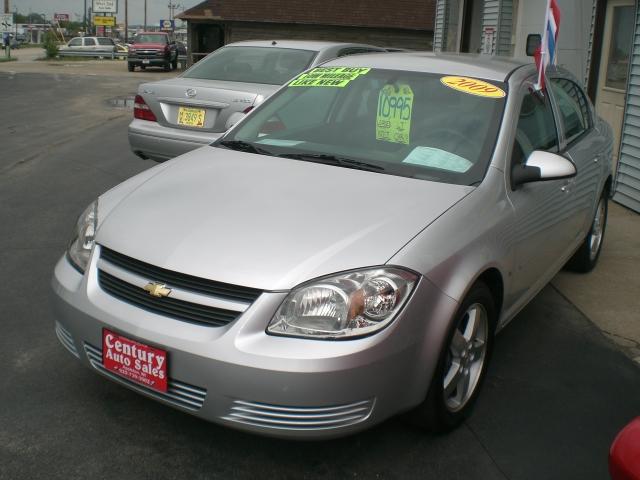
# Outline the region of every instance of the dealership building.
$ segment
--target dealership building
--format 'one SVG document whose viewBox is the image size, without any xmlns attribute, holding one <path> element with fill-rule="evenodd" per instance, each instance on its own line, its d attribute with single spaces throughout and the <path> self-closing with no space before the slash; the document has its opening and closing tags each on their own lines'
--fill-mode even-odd
<svg viewBox="0 0 640 480">
<path fill-rule="evenodd" d="M 354 0 L 350 2 L 330 2 L 321 5 L 301 0 L 275 0 L 267 3 L 254 0 L 208 0 L 178 16 L 188 22 L 188 37 L 193 61 L 229 42 L 247 39 L 272 39 L 283 38 L 349 41 L 412 49 L 525 57 L 527 35 L 542 33 L 547 0 L 399 0 L 390 4 L 369 0 Z M 598 112 L 613 128 L 615 137 L 614 154 L 616 177 L 614 200 L 640 213 L 640 12 L 635 0 L 557 0 L 562 13 L 558 45 L 558 64 L 568 69 L 583 83 Z"/>
</svg>

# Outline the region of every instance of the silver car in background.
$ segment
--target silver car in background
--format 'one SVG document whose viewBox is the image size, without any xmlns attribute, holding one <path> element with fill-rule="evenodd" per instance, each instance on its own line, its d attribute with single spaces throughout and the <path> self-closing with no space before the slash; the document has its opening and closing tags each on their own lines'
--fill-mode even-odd
<svg viewBox="0 0 640 480">
<path fill-rule="evenodd" d="M 238 117 L 237 113 L 246 113 L 272 94 L 286 82 L 304 70 L 334 58 L 356 54 L 385 51 L 384 49 L 369 45 L 331 42 L 278 40 L 274 41 L 247 41 L 228 44 L 201 60 L 177 78 L 140 85 L 135 99 L 134 119 L 127 130 L 132 151 L 143 159 L 166 160 L 212 142 L 222 135 Z"/>
<path fill-rule="evenodd" d="M 76 233 L 53 275 L 58 339 L 79 361 L 114 381 L 164 403 L 207 420 L 261 434 L 293 438 L 322 438 L 350 434 L 405 411 L 419 425 L 442 432 L 457 427 L 471 412 L 489 363 L 495 336 L 565 265 L 582 273 L 594 268 L 602 247 L 611 181 L 612 131 L 595 113 L 577 80 L 561 68 L 550 72 L 545 95 L 531 91 L 537 76 L 535 66 L 496 58 L 424 53 L 386 53 L 339 58 L 296 77 L 213 144 L 147 170 L 100 196 L 79 218 Z"/>
<path fill-rule="evenodd" d="M 87 36 L 85 37 L 74 37 L 65 45 L 60 47 L 59 52 L 59 56 L 76 56 L 99 57 L 114 57 L 118 50 L 114 40 L 108 37 L 97 37 Z"/>
</svg>

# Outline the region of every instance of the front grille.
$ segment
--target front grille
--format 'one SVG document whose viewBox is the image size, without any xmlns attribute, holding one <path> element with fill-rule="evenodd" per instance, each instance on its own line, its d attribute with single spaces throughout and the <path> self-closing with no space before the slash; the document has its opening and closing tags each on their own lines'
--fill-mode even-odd
<svg viewBox="0 0 640 480">
<path fill-rule="evenodd" d="M 175 406 L 190 410 L 199 410 L 203 405 L 207 393 L 206 389 L 181 382 L 168 378 L 168 388 L 167 392 L 158 392 L 119 376 L 104 368 L 102 361 L 102 350 L 85 342 L 84 346 L 86 355 L 92 367 L 114 380 L 124 384 L 136 390 L 144 392 L 151 396 L 165 401 Z"/>
<path fill-rule="evenodd" d="M 169 270 L 152 265 L 132 258 L 114 251 L 101 245 L 101 258 L 130 272 L 157 282 L 165 283 L 171 287 L 189 290 L 207 295 L 235 301 L 239 301 L 251 303 L 259 297 L 262 291 L 258 289 L 228 284 Z"/>
<path fill-rule="evenodd" d="M 289 430 L 326 430 L 349 426 L 366 420 L 370 415 L 374 406 L 374 400 L 366 400 L 348 404 L 319 407 L 302 407 L 275 405 L 239 400 L 235 400 L 228 414 L 222 418 L 228 421 L 270 429 Z"/>
<path fill-rule="evenodd" d="M 121 300 L 154 313 L 184 321 L 211 326 L 224 326 L 236 319 L 242 312 L 228 310 L 184 301 L 168 297 L 152 297 L 143 289 L 120 279 L 104 271 L 98 270 L 98 279 L 100 286 L 104 291 Z M 151 277 L 156 281 L 158 277 Z"/>
<path fill-rule="evenodd" d="M 63 327 L 60 323 L 56 321 L 55 327 L 55 331 L 58 338 L 62 345 L 72 354 L 77 358 L 79 358 L 79 355 L 74 343 L 73 338 L 70 332 Z"/>
</svg>

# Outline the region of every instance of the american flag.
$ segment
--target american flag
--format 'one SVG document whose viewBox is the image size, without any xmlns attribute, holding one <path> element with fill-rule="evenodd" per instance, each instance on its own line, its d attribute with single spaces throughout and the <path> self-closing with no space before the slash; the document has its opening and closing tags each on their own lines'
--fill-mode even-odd
<svg viewBox="0 0 640 480">
<path fill-rule="evenodd" d="M 559 30 L 560 20 L 561 16 L 559 7 L 556 0 L 548 0 L 545 18 L 545 26 L 542 38 L 542 43 L 535 53 L 535 59 L 538 72 L 538 80 L 535 86 L 536 90 L 542 90 L 545 86 L 545 71 L 550 64 L 555 64 L 556 58 L 556 48 Z"/>
</svg>

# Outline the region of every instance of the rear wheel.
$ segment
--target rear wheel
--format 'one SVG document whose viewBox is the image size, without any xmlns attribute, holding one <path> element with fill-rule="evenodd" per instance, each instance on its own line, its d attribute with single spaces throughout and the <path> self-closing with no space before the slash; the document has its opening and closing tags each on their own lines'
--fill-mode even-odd
<svg viewBox="0 0 640 480">
<path fill-rule="evenodd" d="M 490 290 L 484 283 L 478 282 L 473 286 L 460 306 L 446 340 L 426 398 L 410 415 L 410 420 L 419 426 L 435 432 L 446 432 L 455 428 L 471 413 L 481 387 L 491 355 L 496 319 L 495 304 Z"/>
<path fill-rule="evenodd" d="M 605 188 L 600 198 L 592 222 L 591 228 L 584 241 L 576 252 L 566 265 L 566 269 L 576 272 L 582 273 L 586 273 L 593 270 L 599 258 L 601 251 L 605 232 L 608 213 L 608 192 Z"/>
<path fill-rule="evenodd" d="M 132 63 L 128 62 L 127 67 L 129 72 L 133 72 L 135 69 L 135 65 Z"/>
</svg>

